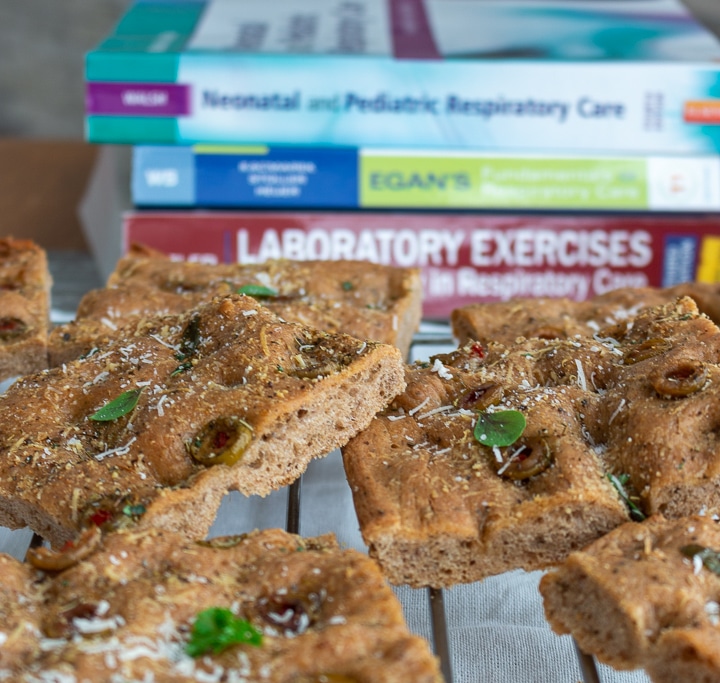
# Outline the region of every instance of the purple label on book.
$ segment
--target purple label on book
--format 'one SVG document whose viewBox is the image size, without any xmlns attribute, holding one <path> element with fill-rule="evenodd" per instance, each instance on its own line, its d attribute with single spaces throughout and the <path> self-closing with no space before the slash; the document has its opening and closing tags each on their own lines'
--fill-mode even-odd
<svg viewBox="0 0 720 683">
<path fill-rule="evenodd" d="M 86 88 L 86 113 L 91 114 L 159 116 L 178 116 L 190 114 L 190 86 L 175 84 L 121 83 L 89 82 Z"/>
<path fill-rule="evenodd" d="M 423 0 L 390 0 L 389 4 L 392 33 L 394 56 L 399 59 L 440 59 L 441 55 L 437 49 L 425 9 Z"/>
</svg>

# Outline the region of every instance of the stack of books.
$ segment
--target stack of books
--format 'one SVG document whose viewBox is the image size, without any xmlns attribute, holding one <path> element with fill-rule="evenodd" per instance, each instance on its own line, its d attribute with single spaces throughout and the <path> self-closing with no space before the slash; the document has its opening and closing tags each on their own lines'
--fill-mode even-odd
<svg viewBox="0 0 720 683">
<path fill-rule="evenodd" d="M 90 142 L 133 145 L 131 192 L 136 209 L 124 217 L 124 244 L 139 241 L 179 257 L 210 261 L 259 261 L 268 258 L 356 258 L 423 268 L 427 318 L 445 318 L 453 307 L 472 301 L 528 296 L 585 298 L 622 285 L 670 285 L 687 279 L 720 280 L 720 43 L 675 0 L 241 0 L 136 0 L 108 38 L 86 56 L 86 132 Z"/>
</svg>

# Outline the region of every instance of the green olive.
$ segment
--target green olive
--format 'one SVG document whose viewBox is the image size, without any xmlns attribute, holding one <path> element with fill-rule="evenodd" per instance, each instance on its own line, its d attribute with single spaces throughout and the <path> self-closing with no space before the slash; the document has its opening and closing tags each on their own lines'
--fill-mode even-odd
<svg viewBox="0 0 720 683">
<path fill-rule="evenodd" d="M 671 343 L 667 340 L 662 338 L 651 338 L 642 342 L 630 346 L 626 351 L 624 355 L 624 360 L 626 364 L 634 364 L 668 351 L 671 347 Z"/>
<path fill-rule="evenodd" d="M 568 335 L 564 329 L 558 326 L 547 324 L 537 328 L 526 334 L 527 337 L 547 340 L 566 339 Z"/>
<path fill-rule="evenodd" d="M 205 540 L 196 541 L 196 544 L 205 547 L 217 549 L 226 549 L 234 547 L 245 541 L 248 537 L 248 534 L 240 534 L 236 535 L 224 536 Z"/>
<path fill-rule="evenodd" d="M 672 366 L 662 368 L 651 377 L 652 384 L 656 392 L 661 396 L 671 398 L 680 398 L 688 396 L 701 390 L 707 382 L 708 371 L 705 364 L 696 360 L 681 360 Z"/>
<path fill-rule="evenodd" d="M 221 416 L 208 422 L 186 446 L 193 459 L 202 464 L 208 466 L 219 464 L 232 465 L 236 463 L 241 459 L 253 439 L 253 429 L 243 420 L 235 416 Z"/>
<path fill-rule="evenodd" d="M 507 460 L 503 463 L 498 463 L 498 473 L 503 477 L 513 480 L 525 480 L 539 474 L 548 468 L 552 461 L 552 454 L 549 446 L 545 440 L 538 439 L 519 444 L 513 445 L 511 454 L 506 451 Z"/>
<path fill-rule="evenodd" d="M 300 678 L 293 679 L 293 683 L 357 683 L 357 679 L 342 674 L 332 673 L 321 673 L 317 674 L 313 674 L 299 677 Z"/>
<path fill-rule="evenodd" d="M 0 340 L 9 341 L 22 336 L 27 330 L 27 325 L 20 319 L 12 317 L 6 317 L 4 318 L 0 318 Z"/>
<path fill-rule="evenodd" d="M 69 543 L 62 550 L 54 550 L 46 547 L 30 548 L 27 552 L 27 561 L 35 568 L 47 571 L 61 571 L 77 564 L 89 556 L 99 545 L 102 538 L 102 532 L 99 527 L 94 526 L 87 529 L 73 542 Z"/>
<path fill-rule="evenodd" d="M 459 399 L 459 407 L 465 409 L 469 409 L 481 411 L 485 410 L 491 405 L 497 405 L 503 399 L 503 389 L 501 385 L 493 382 L 486 382 L 468 391 Z"/>
</svg>

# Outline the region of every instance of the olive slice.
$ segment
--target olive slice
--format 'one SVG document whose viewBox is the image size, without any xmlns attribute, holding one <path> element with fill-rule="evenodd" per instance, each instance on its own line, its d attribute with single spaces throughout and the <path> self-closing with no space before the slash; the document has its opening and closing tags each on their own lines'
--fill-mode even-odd
<svg viewBox="0 0 720 683">
<path fill-rule="evenodd" d="M 197 545 L 204 547 L 216 549 L 228 549 L 236 546 L 243 542 L 248 538 L 248 534 L 240 534 L 227 536 L 217 537 L 211 539 L 195 541 Z"/>
<path fill-rule="evenodd" d="M 292 683 L 357 683 L 357 679 L 342 674 L 334 673 L 320 673 L 300 677 L 293 679 Z"/>
<path fill-rule="evenodd" d="M 91 620 L 96 618 L 100 609 L 100 604 L 92 602 L 78 602 L 73 604 L 69 607 L 44 620 L 43 625 L 43 630 L 46 636 L 53 638 L 68 638 L 72 636 L 77 632 L 75 620 Z"/>
<path fill-rule="evenodd" d="M 0 340 L 9 341 L 22 336 L 27 330 L 27 325 L 20 319 L 12 317 L 2 317 L 0 320 Z"/>
<path fill-rule="evenodd" d="M 701 390 L 707 382 L 708 372 L 706 365 L 698 360 L 680 360 L 673 365 L 661 368 L 651 376 L 651 382 L 654 389 L 660 396 L 670 398 L 679 398 L 686 397 Z"/>
<path fill-rule="evenodd" d="M 503 392 L 501 385 L 493 382 L 486 382 L 468 391 L 460 398 L 459 405 L 460 408 L 482 411 L 487 409 L 490 405 L 497 405 L 502 400 Z"/>
<path fill-rule="evenodd" d="M 286 635 L 298 636 L 308 630 L 317 620 L 318 608 L 298 598 L 284 597 L 279 596 L 260 603 L 257 608 L 259 616 L 268 624 Z"/>
<path fill-rule="evenodd" d="M 526 480 L 546 470 L 552 462 L 552 454 L 549 446 L 544 439 L 533 439 L 514 446 L 511 453 L 506 452 L 507 459 L 502 463 L 498 463 L 499 467 L 497 471 L 500 476 L 513 480 Z"/>
<path fill-rule="evenodd" d="M 668 351 L 671 347 L 671 343 L 667 340 L 662 338 L 651 338 L 630 346 L 626 351 L 624 355 L 624 362 L 627 364 L 634 364 Z"/>
<path fill-rule="evenodd" d="M 90 555 L 98 546 L 102 537 L 102 532 L 99 527 L 88 527 L 78 538 L 75 542 L 69 544 L 61 550 L 53 550 L 45 547 L 31 548 L 27 550 L 27 561 L 35 568 L 47 571 L 61 571 L 75 565 Z"/>
<path fill-rule="evenodd" d="M 549 340 L 566 339 L 568 335 L 566 331 L 559 326 L 549 324 L 545 324 L 533 330 L 525 336 L 532 338 L 536 338 L 544 340 Z"/>
<path fill-rule="evenodd" d="M 235 416 L 221 416 L 208 422 L 186 446 L 192 458 L 201 464 L 208 466 L 220 464 L 233 465 L 241 459 L 253 439 L 253 430 L 244 420 Z"/>
</svg>

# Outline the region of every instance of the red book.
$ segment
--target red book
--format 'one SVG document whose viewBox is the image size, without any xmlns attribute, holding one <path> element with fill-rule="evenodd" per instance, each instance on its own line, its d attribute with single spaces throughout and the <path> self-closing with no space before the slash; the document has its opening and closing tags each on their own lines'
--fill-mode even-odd
<svg viewBox="0 0 720 683">
<path fill-rule="evenodd" d="M 720 216 L 685 217 L 676 215 L 522 215 L 366 212 L 137 211 L 124 214 L 123 245 L 139 242 L 168 253 L 175 258 L 215 263 L 258 262 L 273 258 L 309 259 L 354 259 L 422 268 L 424 289 L 424 315 L 426 319 L 446 319 L 452 309 L 472 302 L 504 300 L 515 297 L 565 297 L 579 301 L 621 286 L 668 286 L 686 281 L 720 281 Z"/>
</svg>

